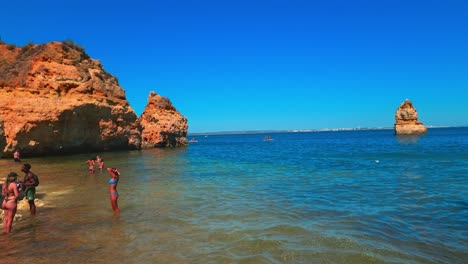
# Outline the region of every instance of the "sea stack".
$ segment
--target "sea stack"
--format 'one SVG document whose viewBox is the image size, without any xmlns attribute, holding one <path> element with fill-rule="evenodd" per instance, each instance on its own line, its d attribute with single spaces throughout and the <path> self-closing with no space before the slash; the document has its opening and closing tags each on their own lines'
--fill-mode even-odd
<svg viewBox="0 0 468 264">
<path fill-rule="evenodd" d="M 395 117 L 395 124 L 394 126 L 396 135 L 421 135 L 426 133 L 427 129 L 422 122 L 418 121 L 418 114 L 411 101 L 406 99 L 399 107 L 396 112 Z"/>
<path fill-rule="evenodd" d="M 140 125 L 142 129 L 142 148 L 167 147 L 174 147 L 186 145 L 188 144 L 186 137 L 188 129 L 187 118 L 181 115 L 172 104 L 168 98 L 160 96 L 154 92 L 150 92 L 147 105 L 144 110 L 140 118 Z"/>
</svg>

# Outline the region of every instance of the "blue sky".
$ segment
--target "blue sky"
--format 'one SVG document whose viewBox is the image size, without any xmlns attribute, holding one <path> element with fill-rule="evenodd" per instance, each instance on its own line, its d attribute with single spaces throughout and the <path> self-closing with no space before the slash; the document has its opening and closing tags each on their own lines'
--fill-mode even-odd
<svg viewBox="0 0 468 264">
<path fill-rule="evenodd" d="M 430 126 L 453 126 L 468 125 L 468 1 L 394 0 L 368 1 L 334 0 L 312 1 L 287 0 L 213 1 L 204 0 L 130 1 L 44 1 L 4 1 L 0 17 L 0 37 L 5 42 L 21 45 L 70 39 L 82 46 L 91 57 L 100 59 L 106 70 L 117 77 L 121 86 L 126 90 L 127 98 L 138 115 L 143 111 L 150 91 L 166 96 L 189 121 L 189 132 L 338 128 L 343 127 L 393 127 L 395 110 L 407 98 L 413 101 L 422 122 Z"/>
</svg>

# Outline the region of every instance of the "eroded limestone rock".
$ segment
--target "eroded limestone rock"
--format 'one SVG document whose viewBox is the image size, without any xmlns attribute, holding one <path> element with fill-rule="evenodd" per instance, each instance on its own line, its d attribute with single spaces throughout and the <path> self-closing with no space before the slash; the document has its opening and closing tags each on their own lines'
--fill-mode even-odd
<svg viewBox="0 0 468 264">
<path fill-rule="evenodd" d="M 395 117 L 395 124 L 394 126 L 396 135 L 419 135 L 427 133 L 427 129 L 422 122 L 418 121 L 418 114 L 411 101 L 410 102 L 407 98 L 399 107 L 396 112 Z"/>
<path fill-rule="evenodd" d="M 188 129 L 187 120 L 185 117 L 180 114 L 172 104 L 169 99 L 161 96 L 152 91 L 149 96 L 147 105 L 140 119 L 140 124 L 142 128 L 142 148 L 165 147 L 172 147 L 186 145 L 188 144 L 186 137 Z"/>
</svg>

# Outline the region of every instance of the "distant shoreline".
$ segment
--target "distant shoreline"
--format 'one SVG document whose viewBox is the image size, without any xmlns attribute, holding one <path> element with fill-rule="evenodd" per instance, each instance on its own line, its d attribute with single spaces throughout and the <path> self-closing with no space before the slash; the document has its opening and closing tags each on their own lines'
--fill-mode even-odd
<svg viewBox="0 0 468 264">
<path fill-rule="evenodd" d="M 350 131 L 355 131 L 378 130 L 393 130 L 393 127 L 366 127 L 362 128 L 341 128 L 309 129 L 303 129 L 281 130 L 266 130 L 244 131 L 230 131 L 210 132 L 200 133 L 202 132 L 188 133 L 186 137 L 197 136 L 220 135 L 232 135 L 255 134 L 263 134 L 286 133 L 302 133 L 323 132 L 327 132 Z M 464 128 L 468 126 L 427 126 L 428 129 L 447 128 Z"/>
</svg>

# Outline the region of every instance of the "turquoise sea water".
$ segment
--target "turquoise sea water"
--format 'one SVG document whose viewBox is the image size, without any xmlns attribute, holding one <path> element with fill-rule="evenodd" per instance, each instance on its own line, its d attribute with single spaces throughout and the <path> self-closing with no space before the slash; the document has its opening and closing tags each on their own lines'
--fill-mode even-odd
<svg viewBox="0 0 468 264">
<path fill-rule="evenodd" d="M 265 134 L 202 136 L 185 148 L 86 154 L 63 157 L 50 157 L 27 159 L 42 179 L 37 195 L 45 204 L 34 219 L 26 214 L 21 222 L 15 223 L 12 234 L 0 236 L 0 256 L 4 263 L 15 263 L 19 260 L 40 263 L 468 263 L 468 128 L 438 128 L 421 137 L 395 137 L 392 130 L 384 130 L 270 134 L 274 140 L 263 141 Z M 119 185 L 121 215 L 117 217 L 112 215 L 108 194 L 108 174 L 88 175 L 85 161 L 96 154 L 104 158 L 107 166 L 118 167 L 122 173 Z M 19 167 L 9 160 L 0 160 L 2 175 L 13 169 L 19 172 Z M 30 253 L 24 253 L 26 247 L 36 248 Z"/>
</svg>

